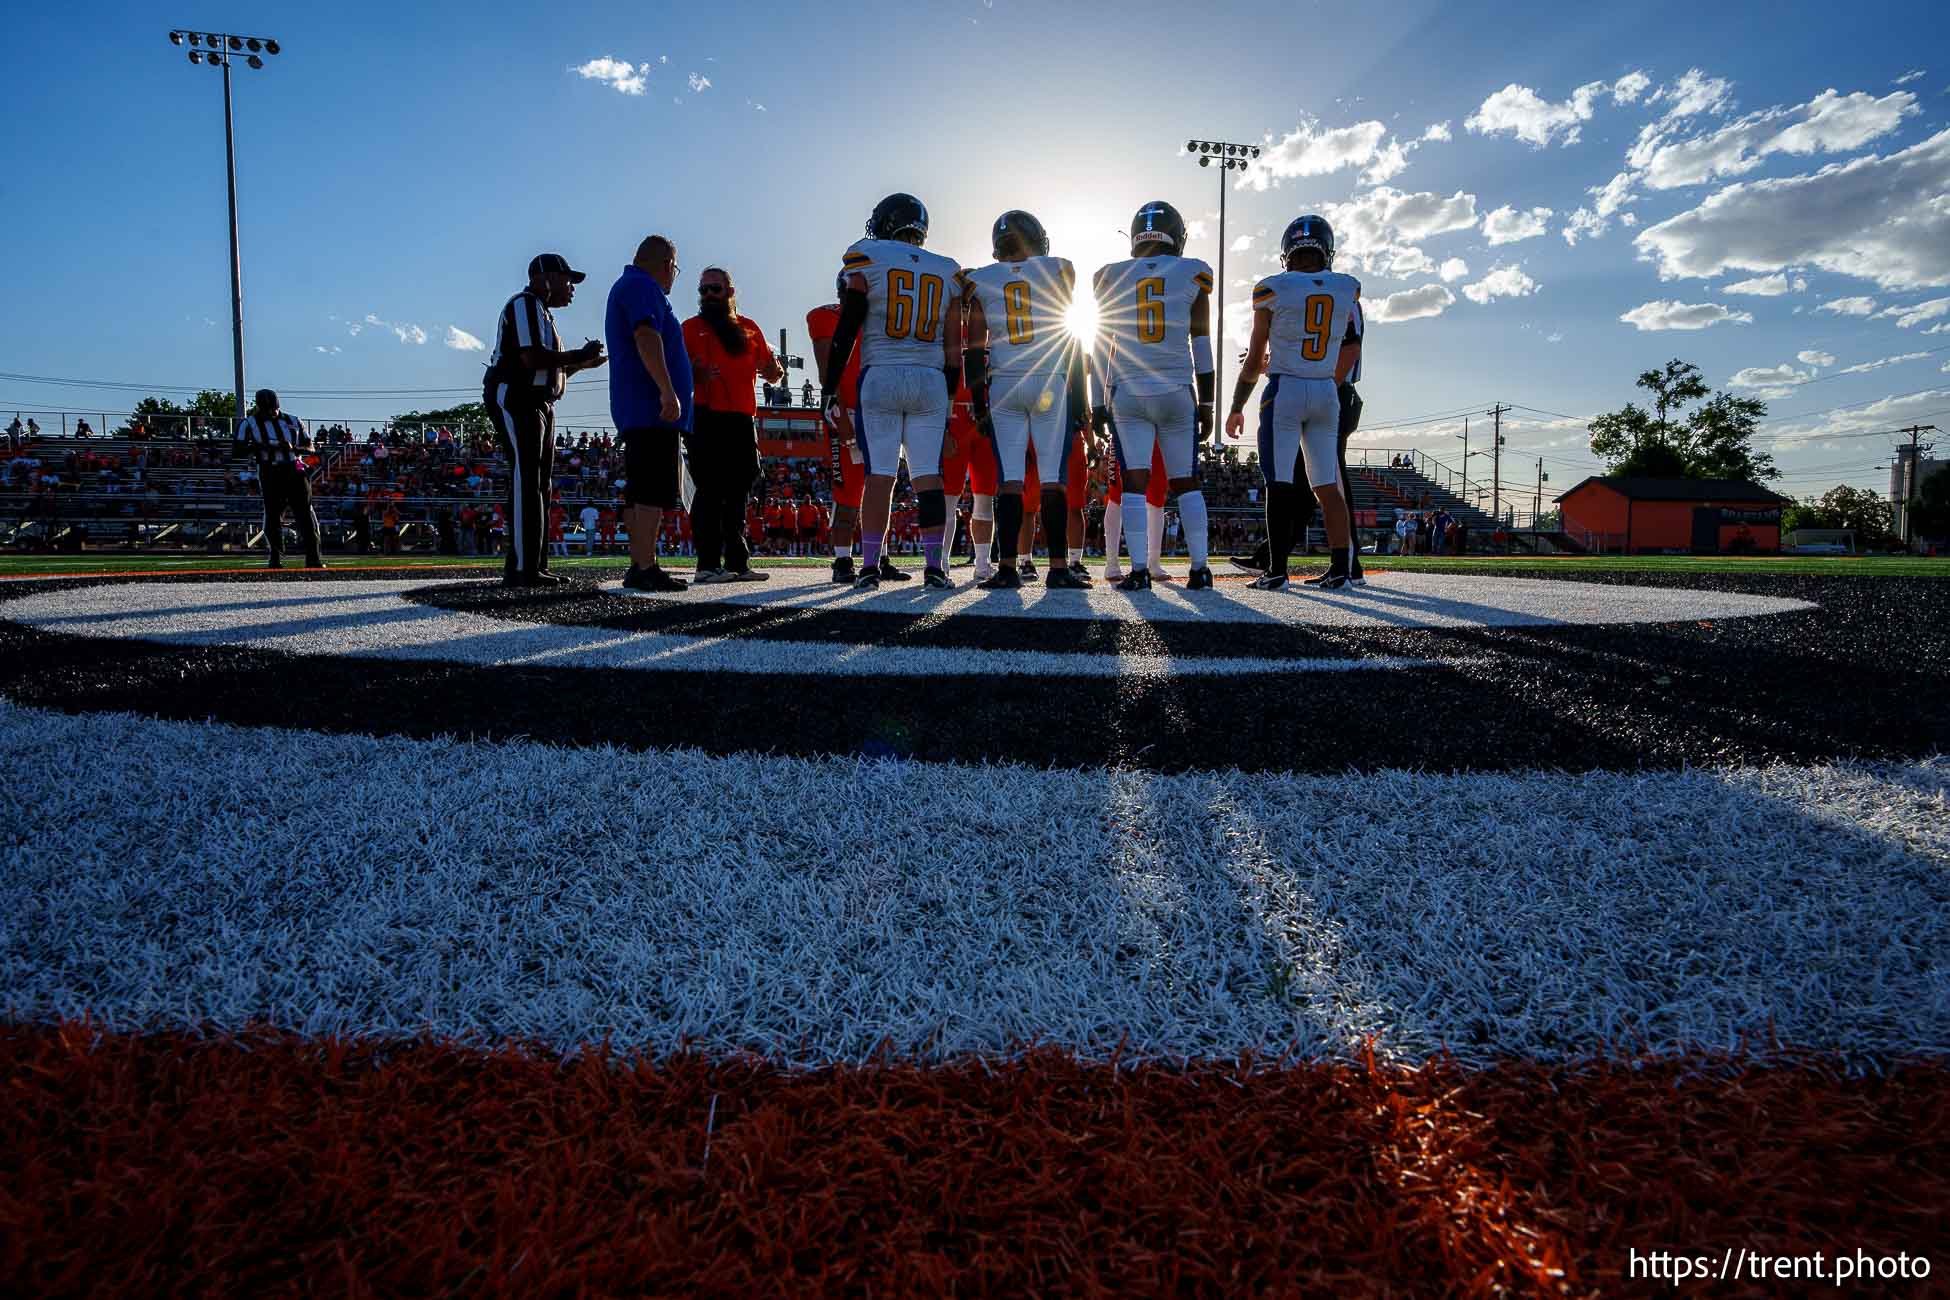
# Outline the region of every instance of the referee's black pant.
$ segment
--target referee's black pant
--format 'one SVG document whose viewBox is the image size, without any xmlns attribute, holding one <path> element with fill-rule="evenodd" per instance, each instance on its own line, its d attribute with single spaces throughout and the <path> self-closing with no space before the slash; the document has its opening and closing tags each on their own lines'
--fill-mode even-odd
<svg viewBox="0 0 1950 1300">
<path fill-rule="evenodd" d="M 748 415 L 700 409 L 695 412 L 695 431 L 689 439 L 690 467 L 696 490 L 691 512 L 698 572 L 721 568 L 740 573 L 750 567 L 750 548 L 745 534 L 746 508 L 760 472 L 754 417 Z"/>
<path fill-rule="evenodd" d="M 289 509 L 304 549 L 307 565 L 321 565 L 319 525 L 311 500 L 308 482 L 301 468 L 294 464 L 266 466 L 260 469 L 260 488 L 265 514 L 265 532 L 271 563 L 282 563 L 282 521 L 285 511 Z"/>
<path fill-rule="evenodd" d="M 511 385 L 491 384 L 484 393 L 484 407 L 507 448 L 511 463 L 508 521 L 509 550 L 504 567 L 508 575 L 532 576 L 546 569 L 547 548 L 545 542 L 554 447 L 553 403 L 547 402 L 523 402 L 516 397 Z"/>
</svg>

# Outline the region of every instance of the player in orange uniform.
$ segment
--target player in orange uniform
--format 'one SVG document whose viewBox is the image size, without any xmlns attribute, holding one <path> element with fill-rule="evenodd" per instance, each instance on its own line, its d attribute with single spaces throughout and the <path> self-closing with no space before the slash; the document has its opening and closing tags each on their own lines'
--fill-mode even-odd
<svg viewBox="0 0 1950 1300">
<path fill-rule="evenodd" d="M 832 582 L 852 584 L 855 576 L 852 552 L 865 490 L 865 463 L 854 437 L 853 413 L 859 406 L 860 354 L 857 343 L 843 371 L 839 392 L 844 413 L 841 428 L 828 428 L 834 505 L 830 530 L 833 553 Z M 840 320 L 840 307 L 836 301 L 816 307 L 807 313 L 806 321 L 820 374 L 824 375 L 830 344 Z M 883 543 L 879 572 L 883 580 L 906 581 L 913 576 L 894 566 Z M 842 279 L 837 288 L 843 295 L 845 287 Z"/>
<path fill-rule="evenodd" d="M 1159 556 L 1164 522 L 1163 511 L 1168 495 L 1168 477 L 1165 471 L 1162 452 L 1154 441 L 1151 476 L 1146 487 L 1147 567 L 1155 579 L 1162 576 L 1163 568 Z M 1106 556 L 1105 581 L 1120 581 L 1125 574 L 1117 560 L 1122 537 L 1122 467 L 1117 463 L 1115 439 L 1110 441 L 1111 466 L 1107 478 L 1104 521 Z"/>
<path fill-rule="evenodd" d="M 942 460 L 943 486 L 953 504 L 966 487 L 974 499 L 968 528 L 973 545 L 977 581 L 988 578 L 994 571 L 990 550 L 994 533 L 995 501 L 1000 486 L 999 468 L 993 443 L 980 433 L 974 416 L 972 395 L 964 383 L 955 395 L 947 427 Z M 944 531 L 943 556 L 953 556 L 958 515 L 951 505 Z"/>
</svg>

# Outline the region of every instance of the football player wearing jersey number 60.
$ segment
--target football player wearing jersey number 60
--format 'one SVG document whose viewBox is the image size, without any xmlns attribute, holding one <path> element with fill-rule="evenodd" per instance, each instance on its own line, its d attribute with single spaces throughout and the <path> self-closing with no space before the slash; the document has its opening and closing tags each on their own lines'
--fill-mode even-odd
<svg viewBox="0 0 1950 1300">
<path fill-rule="evenodd" d="M 1359 283 L 1353 277 L 1331 271 L 1334 249 L 1333 230 L 1323 218 L 1310 214 L 1290 222 L 1281 240 L 1286 272 L 1264 279 L 1254 288 L 1254 327 L 1235 387 L 1226 426 L 1229 438 L 1243 435 L 1245 405 L 1261 372 L 1270 372 L 1270 383 L 1259 407 L 1259 458 L 1272 475 L 1265 506 L 1270 548 L 1267 572 L 1251 585 L 1260 590 L 1280 590 L 1287 584 L 1286 560 L 1300 511 L 1295 475 L 1300 461 L 1322 510 L 1330 548 L 1330 569 L 1317 585 L 1323 590 L 1340 589 L 1351 581 L 1353 561 L 1349 505 L 1338 470 L 1339 384 L 1360 361 Z"/>
</svg>

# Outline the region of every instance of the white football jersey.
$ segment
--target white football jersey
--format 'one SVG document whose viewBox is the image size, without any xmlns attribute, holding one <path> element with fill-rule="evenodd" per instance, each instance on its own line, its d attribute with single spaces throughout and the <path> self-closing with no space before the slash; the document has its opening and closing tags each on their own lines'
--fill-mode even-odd
<svg viewBox="0 0 1950 1300">
<path fill-rule="evenodd" d="M 1099 270 L 1095 277 L 1099 341 L 1107 340 L 1116 358 L 1117 383 L 1135 395 L 1151 395 L 1194 384 L 1194 369 L 1190 349 L 1190 311 L 1199 294 L 1212 292 L 1212 269 L 1201 259 L 1160 255 L 1113 263 Z"/>
<path fill-rule="evenodd" d="M 843 256 L 842 275 L 861 274 L 867 281 L 868 314 L 859 337 L 861 369 L 876 365 L 919 365 L 940 369 L 944 364 L 943 344 L 947 314 L 954 305 L 959 265 L 952 259 L 903 241 L 863 239 L 850 246 Z"/>
<path fill-rule="evenodd" d="M 1268 373 L 1310 379 L 1334 379 L 1341 344 L 1360 341 L 1359 281 L 1345 274 L 1325 271 L 1317 273 L 1285 272 L 1262 279 L 1253 291 L 1253 307 L 1272 311 Z"/>
<path fill-rule="evenodd" d="M 1017 262 L 1000 262 L 960 273 L 963 290 L 981 305 L 989 331 L 990 372 L 997 375 L 1017 376 L 1059 369 L 1065 365 L 1073 342 L 1067 319 L 1073 296 L 1074 268 L 1067 259 L 1040 255 Z"/>
</svg>

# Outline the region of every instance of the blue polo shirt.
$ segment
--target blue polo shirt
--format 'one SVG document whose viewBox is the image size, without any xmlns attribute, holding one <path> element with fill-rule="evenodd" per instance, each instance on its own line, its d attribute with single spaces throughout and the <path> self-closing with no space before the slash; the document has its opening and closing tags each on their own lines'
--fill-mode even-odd
<svg viewBox="0 0 1950 1300">
<path fill-rule="evenodd" d="M 662 338 L 665 363 L 683 410 L 677 427 L 686 432 L 692 431 L 694 408 L 692 368 L 682 333 L 682 327 L 660 285 L 645 271 L 628 264 L 609 292 L 605 322 L 606 344 L 609 357 L 611 418 L 619 430 L 663 425 L 661 414 L 662 391 L 642 363 L 634 337 L 638 326 L 649 322 Z"/>
</svg>

